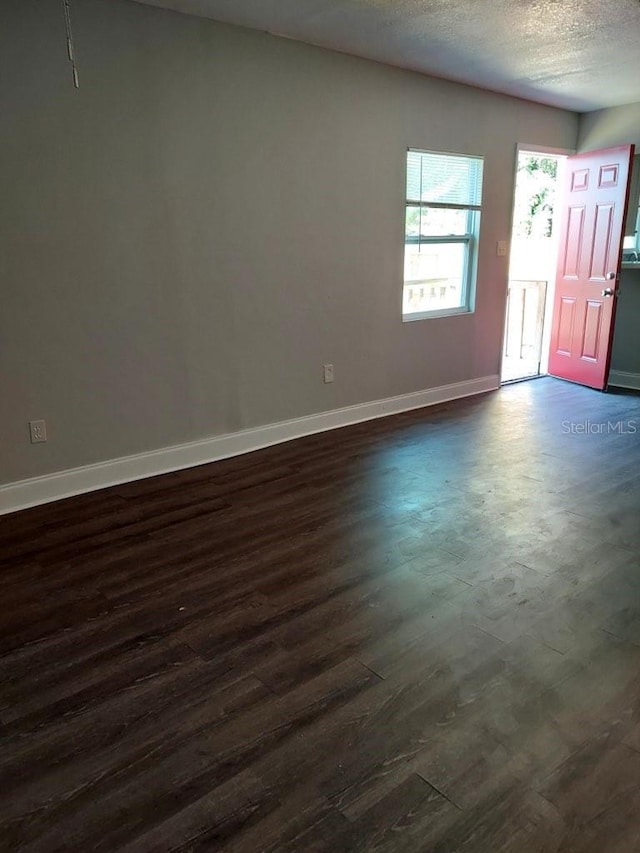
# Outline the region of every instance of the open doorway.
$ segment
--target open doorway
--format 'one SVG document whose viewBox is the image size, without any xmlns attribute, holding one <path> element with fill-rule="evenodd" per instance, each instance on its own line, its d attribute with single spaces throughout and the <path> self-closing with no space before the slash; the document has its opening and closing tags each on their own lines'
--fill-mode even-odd
<svg viewBox="0 0 640 853">
<path fill-rule="evenodd" d="M 523 147 L 517 151 L 517 161 L 507 300 L 504 333 L 501 379 L 503 383 L 527 379 L 546 374 L 547 368 L 557 254 L 557 229 L 555 225 L 556 203 L 566 154 Z"/>
</svg>

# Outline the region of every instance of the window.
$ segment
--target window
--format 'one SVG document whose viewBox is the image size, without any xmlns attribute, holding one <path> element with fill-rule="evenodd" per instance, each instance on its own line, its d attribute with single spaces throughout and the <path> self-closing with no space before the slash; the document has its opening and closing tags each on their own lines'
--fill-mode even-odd
<svg viewBox="0 0 640 853">
<path fill-rule="evenodd" d="M 421 151 L 410 149 L 407 154 L 407 168 L 403 320 L 410 320 L 472 311 L 474 293 L 481 207 L 483 164 L 482 158 Z"/>
</svg>

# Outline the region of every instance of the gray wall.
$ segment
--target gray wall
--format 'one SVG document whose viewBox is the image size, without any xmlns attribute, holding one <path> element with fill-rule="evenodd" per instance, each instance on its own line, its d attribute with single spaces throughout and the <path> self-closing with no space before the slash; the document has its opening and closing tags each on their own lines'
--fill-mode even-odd
<svg viewBox="0 0 640 853">
<path fill-rule="evenodd" d="M 620 294 L 617 310 L 611 361 L 611 370 L 640 374 L 640 348 L 637 343 L 640 332 L 640 272 L 633 270 L 622 270 L 620 284 Z M 585 151 L 622 144 L 635 143 L 638 154 L 640 147 L 640 102 L 585 114 L 580 117 L 579 134 L 579 151 Z"/>
<path fill-rule="evenodd" d="M 584 114 L 580 118 L 578 141 L 578 151 L 585 151 L 622 144 L 634 144 L 640 148 L 640 102 L 632 104 L 605 109 Z"/>
<path fill-rule="evenodd" d="M 0 137 L 0 279 L 2 283 L 0 401 L 0 482 L 7 482 L 343 406 L 498 373 L 508 259 L 495 257 L 495 241 L 509 237 L 516 142 L 575 148 L 578 116 L 260 34 L 119 0 L 79 0 L 72 5 L 81 89 L 72 88 L 60 0 L 3 0 L 0 31 L 0 78 L 3 131 Z M 404 163 L 407 146 L 485 155 L 485 186 L 476 314 L 401 324 Z M 45 417 L 50 435 L 47 445 L 28 445 L 27 420 Z M 321 363 L 335 363 L 336 382 L 328 387 L 321 382 Z"/>
<path fill-rule="evenodd" d="M 638 269 L 623 269 L 620 278 L 620 289 L 616 313 L 616 317 L 610 369 L 640 375 L 640 347 L 638 343 L 640 332 L 640 268 Z"/>
</svg>

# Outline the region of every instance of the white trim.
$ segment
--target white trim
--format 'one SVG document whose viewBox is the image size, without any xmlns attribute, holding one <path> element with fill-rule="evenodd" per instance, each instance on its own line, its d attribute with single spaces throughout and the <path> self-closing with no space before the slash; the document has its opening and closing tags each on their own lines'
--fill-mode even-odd
<svg viewBox="0 0 640 853">
<path fill-rule="evenodd" d="M 498 389 L 500 383 L 497 374 L 435 388 L 333 410 L 295 419 L 121 458 L 85 466 L 0 486 L 0 514 L 7 513 L 91 491 L 223 459 L 319 432 Z"/>
<path fill-rule="evenodd" d="M 607 385 L 634 390 L 640 390 L 640 374 L 622 371 L 610 370 Z"/>
<path fill-rule="evenodd" d="M 522 143 L 517 143 L 516 147 L 518 152 L 519 153 L 548 154 L 552 156 L 565 157 L 571 156 L 577 153 L 577 149 L 559 148 L 555 148 L 542 145 L 529 145 Z"/>
<path fill-rule="evenodd" d="M 548 146 L 517 143 L 513 168 L 513 188 L 509 232 L 510 236 L 509 243 L 510 249 L 513 239 L 516 193 L 519 158 L 521 154 L 545 154 L 558 158 L 559 162 L 559 172 L 556 179 L 557 187 L 562 186 L 566 158 L 575 154 L 577 149 L 554 148 Z M 550 340 L 556 279 L 555 266 L 548 272 L 547 283 L 541 347 L 541 357 L 538 375 L 548 375 L 548 369 Z M 507 278 L 504 289 L 504 309 L 501 334 L 500 369 L 501 377 L 503 367 L 506 320 L 506 309 L 510 276 L 510 261 L 507 268 Z M 557 204 L 554 211 L 554 217 L 552 233 L 555 244 L 552 249 L 552 253 L 557 262 L 558 251 L 559 229 L 559 209 Z"/>
<path fill-rule="evenodd" d="M 402 314 L 402 322 L 405 323 L 421 320 L 434 319 L 446 317 L 458 316 L 475 313 L 467 306 L 459 306 L 454 308 L 440 309 L 436 309 L 408 314 Z"/>
</svg>

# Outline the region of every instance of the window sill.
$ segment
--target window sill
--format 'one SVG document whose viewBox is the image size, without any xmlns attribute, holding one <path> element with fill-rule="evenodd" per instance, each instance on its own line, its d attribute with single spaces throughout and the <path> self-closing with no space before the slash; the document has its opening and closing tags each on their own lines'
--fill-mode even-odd
<svg viewBox="0 0 640 853">
<path fill-rule="evenodd" d="M 417 320 L 436 319 L 438 318 L 474 314 L 473 310 L 465 306 L 466 307 L 461 307 L 435 310 L 429 311 L 402 315 L 402 322 L 412 322 Z"/>
</svg>

